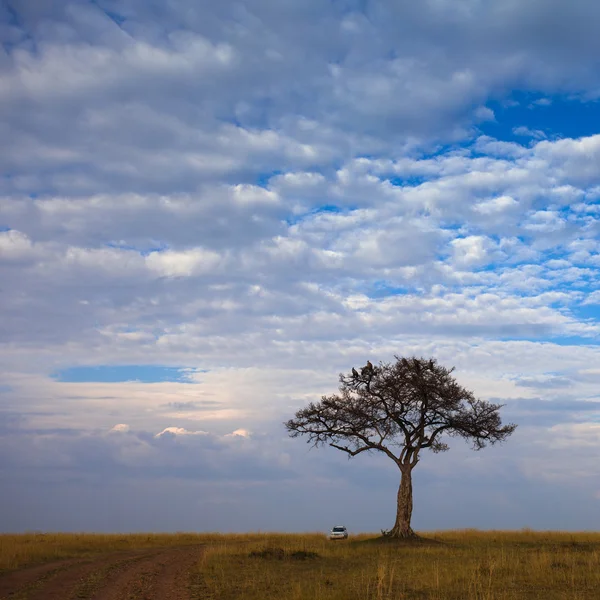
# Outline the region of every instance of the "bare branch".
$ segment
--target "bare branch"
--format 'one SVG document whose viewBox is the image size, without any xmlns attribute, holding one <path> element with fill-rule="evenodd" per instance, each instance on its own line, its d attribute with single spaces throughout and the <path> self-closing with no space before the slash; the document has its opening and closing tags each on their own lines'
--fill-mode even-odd
<svg viewBox="0 0 600 600">
<path fill-rule="evenodd" d="M 475 450 L 506 440 L 516 428 L 515 424 L 502 425 L 499 411 L 503 406 L 476 399 L 472 392 L 460 386 L 453 377 L 453 370 L 439 365 L 435 359 L 396 357 L 396 363 L 380 363 L 376 368 L 369 360 L 363 368 L 352 367 L 350 374 L 339 374 L 339 393 L 322 397 L 320 402 L 309 404 L 285 424 L 290 436 L 307 435 L 307 441 L 315 446 L 326 445 L 346 453 L 350 459 L 365 452 L 377 451 L 385 454 L 396 463 L 402 474 L 398 493 L 396 522 L 389 535 L 400 537 L 410 537 L 415 535 L 410 526 L 412 510 L 412 470 L 419 463 L 421 449 L 429 449 L 435 453 L 449 450 L 443 436 L 458 436 L 470 441 Z"/>
<path fill-rule="evenodd" d="M 347 447 L 342 446 L 332 443 L 328 444 L 332 447 L 347 453 L 352 457 L 357 455 L 363 452 L 372 450 L 373 449 L 367 446 L 364 446 L 355 450 L 353 450 Z"/>
<path fill-rule="evenodd" d="M 459 385 L 452 375 L 454 368 L 448 369 L 438 364 L 436 359 L 404 358 L 396 357 L 396 363 L 380 363 L 375 367 L 369 360 L 363 368 L 352 368 L 350 374 L 340 374 L 339 394 L 323 397 L 320 402 L 311 404 L 296 413 L 295 418 L 288 421 L 286 427 L 293 438 L 305 434 L 313 445 L 328 444 L 353 456 L 368 450 L 381 451 L 398 463 L 415 461 L 423 447 L 439 453 L 449 447 L 439 438 L 445 434 L 461 437 L 471 442 L 474 449 L 480 449 L 488 445 L 503 441 L 511 435 L 517 425 L 502 425 L 499 411 L 503 406 L 476 399 L 472 393 Z M 391 451 L 392 446 L 402 448 L 399 456 Z"/>
</svg>

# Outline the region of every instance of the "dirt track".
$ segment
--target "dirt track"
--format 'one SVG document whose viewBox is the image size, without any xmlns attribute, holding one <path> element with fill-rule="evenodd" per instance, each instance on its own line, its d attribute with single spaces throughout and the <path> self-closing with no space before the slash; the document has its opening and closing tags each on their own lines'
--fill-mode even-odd
<svg viewBox="0 0 600 600">
<path fill-rule="evenodd" d="M 202 551 L 201 545 L 179 548 L 163 548 L 107 554 L 88 559 L 72 559 L 20 570 L 0 576 L 0 600 L 181 600 L 191 600 L 191 577 Z"/>
</svg>

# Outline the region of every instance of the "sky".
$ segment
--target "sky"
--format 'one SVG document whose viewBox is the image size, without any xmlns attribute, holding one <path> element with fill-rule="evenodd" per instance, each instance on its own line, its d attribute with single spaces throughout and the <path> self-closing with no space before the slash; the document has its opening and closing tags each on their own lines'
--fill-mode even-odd
<svg viewBox="0 0 600 600">
<path fill-rule="evenodd" d="M 600 69 L 600 4 L 592 0 L 303 0 L 3 0 L 0 9 L 0 531 L 323 531 L 342 523 L 352 532 L 390 529 L 394 520 L 399 471 L 384 455 L 349 458 L 332 448 L 313 449 L 301 439 L 289 439 L 282 423 L 308 403 L 337 390 L 339 372 L 400 356 L 434 356 L 479 398 L 503 404 L 502 419 L 519 425 L 508 442 L 476 452 L 455 438 L 446 454 L 425 454 L 414 472 L 414 529 L 428 531 L 457 528 L 598 530 L 600 524 Z"/>
</svg>

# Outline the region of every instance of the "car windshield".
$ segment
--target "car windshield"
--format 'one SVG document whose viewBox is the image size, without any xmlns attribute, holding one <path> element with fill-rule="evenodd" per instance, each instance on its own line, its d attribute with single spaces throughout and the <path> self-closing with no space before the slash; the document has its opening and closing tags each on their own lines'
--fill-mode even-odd
<svg viewBox="0 0 600 600">
<path fill-rule="evenodd" d="M 332 531 L 334 532 L 343 533 L 345 530 L 345 528 L 343 527 L 334 527 Z"/>
</svg>

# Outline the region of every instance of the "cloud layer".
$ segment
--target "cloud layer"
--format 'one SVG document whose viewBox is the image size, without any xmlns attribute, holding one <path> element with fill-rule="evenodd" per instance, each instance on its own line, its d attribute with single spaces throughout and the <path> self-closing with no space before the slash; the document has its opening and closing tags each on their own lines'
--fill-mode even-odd
<svg viewBox="0 0 600 600">
<path fill-rule="evenodd" d="M 598 443 L 599 311 L 600 132 L 590 127 L 577 139 L 562 133 L 580 106 L 594 111 L 600 92 L 597 64 L 599 8 L 592 2 L 418 2 L 190 2 L 42 2 L 27 0 L 0 8 L 0 131 L 2 135 L 0 193 L 0 448 L 7 491 L 1 528 L 150 528 L 311 529 L 323 527 L 317 508 L 353 491 L 346 518 L 355 530 L 387 526 L 366 514 L 371 501 L 391 515 L 396 474 L 378 461 L 348 463 L 328 452 L 321 462 L 299 442 L 287 439 L 280 423 L 307 402 L 335 389 L 338 371 L 401 354 L 435 355 L 479 396 L 506 403 L 504 417 L 522 424 L 506 447 L 472 457 L 458 447 L 423 464 L 418 526 L 591 527 L 598 500 L 597 465 L 590 457 Z M 54 377 L 81 367 L 132 366 L 182 369 L 185 381 L 78 381 Z M 69 522 L 60 485 L 74 498 L 87 499 L 85 488 L 103 481 L 110 504 L 124 488 L 122 514 L 114 507 L 102 519 L 83 509 Z M 465 493 L 476 503 L 439 521 L 434 498 Z M 171 488 L 179 491 L 190 521 L 161 516 Z M 146 515 L 136 515 L 126 506 L 152 489 L 157 500 Z M 535 489 L 552 489 L 556 511 L 539 514 Z M 246 494 L 248 513 L 235 521 L 235 497 Z M 276 508 L 289 501 L 295 507 L 293 520 Z M 33 500 L 43 491 L 47 507 Z M 574 501 L 585 507 L 573 517 Z"/>
</svg>

